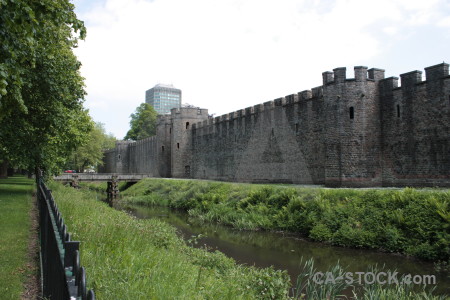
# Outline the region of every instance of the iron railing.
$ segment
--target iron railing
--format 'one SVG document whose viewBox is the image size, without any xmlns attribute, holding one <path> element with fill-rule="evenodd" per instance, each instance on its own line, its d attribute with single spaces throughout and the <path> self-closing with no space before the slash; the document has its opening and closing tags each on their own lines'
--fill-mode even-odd
<svg viewBox="0 0 450 300">
<path fill-rule="evenodd" d="M 51 192 L 46 186 L 41 178 L 37 178 L 37 192 L 40 217 L 40 230 L 41 264 L 42 286 L 43 297 L 47 299 L 64 300 L 95 300 L 95 295 L 93 290 L 86 291 L 86 280 L 84 267 L 80 267 L 79 241 L 71 241 L 71 237 L 55 202 Z"/>
</svg>

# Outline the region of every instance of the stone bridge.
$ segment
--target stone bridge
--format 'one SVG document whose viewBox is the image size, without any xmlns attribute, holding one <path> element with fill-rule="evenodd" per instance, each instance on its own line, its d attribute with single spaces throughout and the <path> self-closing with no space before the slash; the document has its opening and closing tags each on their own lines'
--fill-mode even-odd
<svg viewBox="0 0 450 300">
<path fill-rule="evenodd" d="M 79 181 L 92 182 L 107 182 L 107 189 L 106 191 L 110 200 L 116 198 L 119 192 L 118 186 L 118 182 L 122 181 L 129 182 L 137 182 L 144 178 L 149 178 L 153 176 L 146 174 L 122 174 L 112 173 L 108 174 L 102 173 L 103 174 L 81 173 L 67 173 L 52 177 L 56 181 L 68 183 L 73 187 L 79 187 Z"/>
</svg>

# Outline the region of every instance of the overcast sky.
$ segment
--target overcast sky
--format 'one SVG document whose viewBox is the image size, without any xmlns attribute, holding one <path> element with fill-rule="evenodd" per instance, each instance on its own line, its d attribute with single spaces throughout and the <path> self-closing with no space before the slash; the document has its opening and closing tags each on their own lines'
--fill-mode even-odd
<svg viewBox="0 0 450 300">
<path fill-rule="evenodd" d="M 119 139 L 123 138 L 129 128 L 130 115 L 140 103 L 145 102 L 145 91 L 159 83 L 172 84 L 183 91 L 182 102 L 209 109 L 210 114 L 220 115 L 321 85 L 323 72 L 339 67 L 347 67 L 347 78 L 353 78 L 353 67 L 361 65 L 385 69 L 387 77 L 450 61 L 450 0 L 213 0 L 74 0 L 78 17 L 86 23 L 87 37 L 75 51 L 82 64 L 81 74 L 85 77 L 88 95 L 85 104 L 95 121 L 104 123 L 107 131 L 112 133 Z"/>
</svg>

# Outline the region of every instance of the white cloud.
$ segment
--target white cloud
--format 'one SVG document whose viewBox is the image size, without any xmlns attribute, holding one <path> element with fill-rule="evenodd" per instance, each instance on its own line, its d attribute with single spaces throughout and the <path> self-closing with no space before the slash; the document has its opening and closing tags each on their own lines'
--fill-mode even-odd
<svg viewBox="0 0 450 300">
<path fill-rule="evenodd" d="M 381 0 L 377 1 L 343 0 L 329 1 L 307 0 L 300 1 L 240 0 L 209 1 L 205 0 L 156 0 L 152 2 L 141 0 L 107 0 L 100 4 L 93 5 L 91 9 L 79 17 L 85 20 L 88 28 L 88 36 L 76 52 L 83 64 L 82 72 L 85 77 L 89 94 L 87 103 L 95 117 L 102 117 L 104 103 L 108 103 L 110 112 L 115 111 L 115 127 L 124 129 L 112 130 L 121 138 L 128 128 L 128 117 L 144 98 L 145 91 L 157 83 L 172 83 L 183 90 L 183 100 L 221 114 L 310 88 L 321 84 L 321 72 L 342 66 L 365 65 L 383 52 L 388 41 L 379 39 L 411 32 L 418 26 L 432 22 L 439 16 L 439 0 L 422 1 L 414 0 Z M 348 69 L 348 77 L 353 77 L 352 69 Z"/>
<path fill-rule="evenodd" d="M 397 27 L 391 26 L 386 26 L 388 27 L 384 27 L 383 30 L 386 34 L 390 35 L 394 35 L 398 33 L 398 31 L 399 31 Z"/>
<path fill-rule="evenodd" d="M 450 16 L 446 17 L 440 20 L 437 24 L 438 26 L 445 27 L 450 27 Z"/>
</svg>

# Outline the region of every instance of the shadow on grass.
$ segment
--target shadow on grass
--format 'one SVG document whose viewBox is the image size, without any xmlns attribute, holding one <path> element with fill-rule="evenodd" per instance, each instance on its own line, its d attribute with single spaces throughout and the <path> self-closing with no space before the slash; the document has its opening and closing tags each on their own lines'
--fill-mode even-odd
<svg viewBox="0 0 450 300">
<path fill-rule="evenodd" d="M 23 176 L 13 176 L 15 177 L 11 177 L 4 179 L 0 179 L 0 197 L 3 196 L 9 196 L 23 194 L 27 192 L 30 188 L 30 186 L 34 184 L 34 181 Z"/>
<path fill-rule="evenodd" d="M 26 185 L 28 186 L 34 182 L 34 180 L 21 175 L 18 175 L 14 176 L 6 178 L 0 178 L 0 185 Z"/>
<path fill-rule="evenodd" d="M 7 196 L 17 196 L 21 195 L 26 194 L 29 189 L 29 184 L 27 188 L 11 188 L 5 189 L 3 190 L 1 186 L 0 188 L 0 198 Z"/>
<path fill-rule="evenodd" d="M 30 184 L 30 182 L 25 182 L 21 181 L 23 182 L 15 181 L 6 181 L 2 179 L 0 179 L 0 185 L 22 185 L 29 186 Z M 8 180 L 10 179 L 5 179 Z"/>
</svg>

